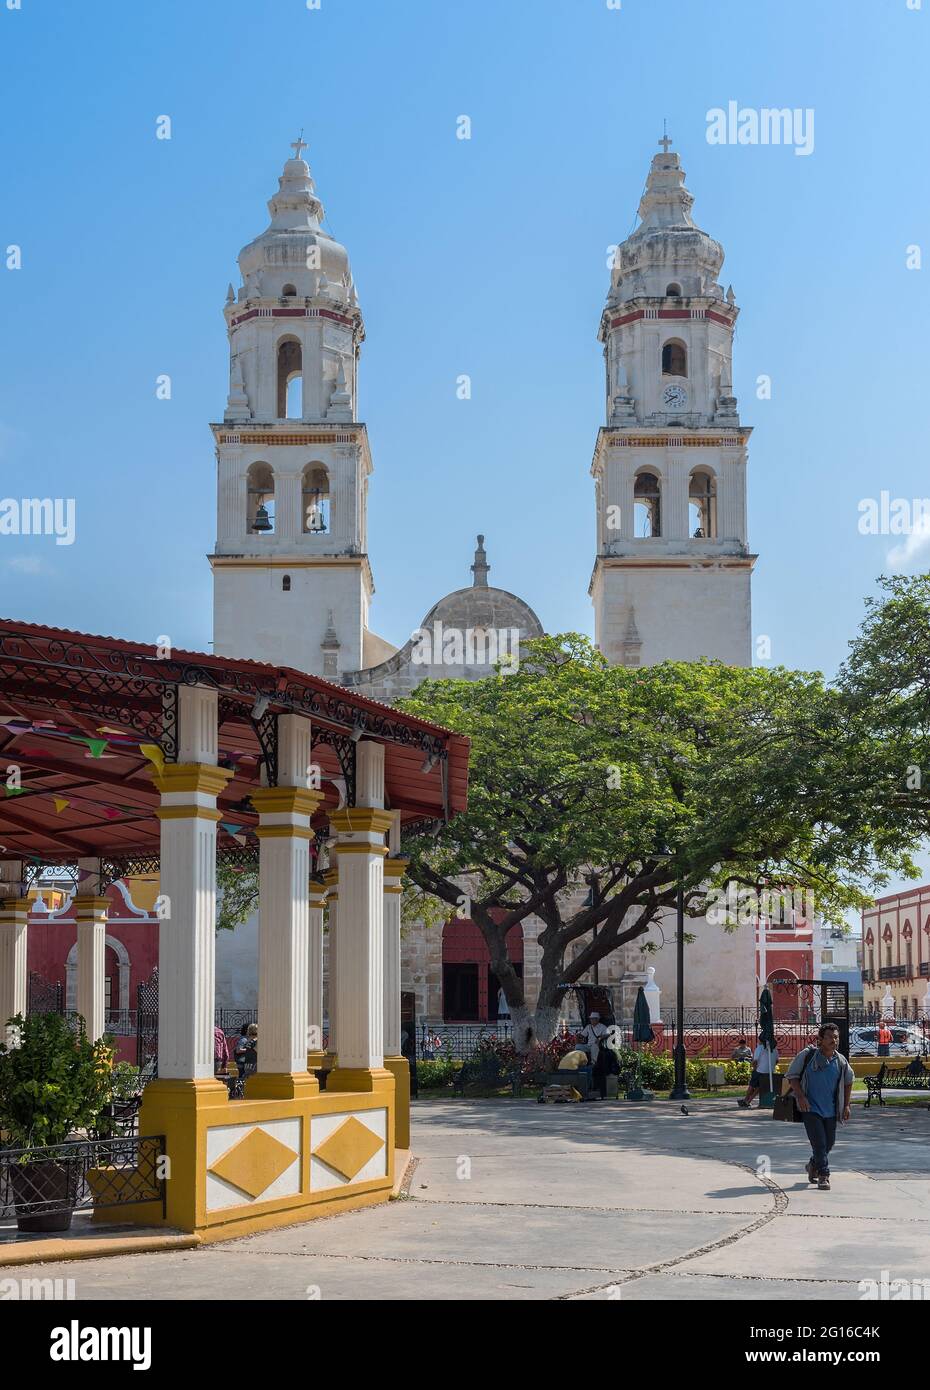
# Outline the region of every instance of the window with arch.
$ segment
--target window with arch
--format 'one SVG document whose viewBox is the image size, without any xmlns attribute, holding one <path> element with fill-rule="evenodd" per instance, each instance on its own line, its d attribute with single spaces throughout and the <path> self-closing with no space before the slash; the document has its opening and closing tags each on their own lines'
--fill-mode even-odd
<svg viewBox="0 0 930 1390">
<path fill-rule="evenodd" d="M 665 293 L 667 297 L 681 297 L 682 293 L 681 286 L 674 282 L 667 285 Z"/>
<path fill-rule="evenodd" d="M 285 284 L 282 289 L 282 297 L 296 297 L 297 293 L 296 285 L 291 284 Z"/>
<path fill-rule="evenodd" d="M 302 351 L 300 342 L 293 338 L 285 338 L 279 343 L 277 353 L 277 419 L 300 419 L 302 412 Z"/>
<path fill-rule="evenodd" d="M 717 539 L 717 514 L 716 481 L 711 473 L 703 469 L 697 469 L 691 473 L 689 483 L 689 537 L 696 539 Z"/>
<path fill-rule="evenodd" d="M 634 484 L 634 536 L 638 538 L 658 537 L 661 533 L 660 498 L 660 482 L 657 475 L 648 470 L 637 475 Z"/>
<path fill-rule="evenodd" d="M 305 534 L 318 534 L 327 533 L 330 529 L 330 491 L 328 469 L 321 463 L 316 462 L 305 465 L 302 477 L 302 529 Z"/>
<path fill-rule="evenodd" d="M 687 377 L 687 347 L 681 340 L 673 339 L 666 342 L 662 348 L 662 374 L 683 377 Z"/>
<path fill-rule="evenodd" d="M 275 529 L 275 502 L 274 475 L 270 465 L 264 462 L 256 462 L 249 467 L 247 475 L 247 532 L 259 535 L 273 533 Z"/>
<path fill-rule="evenodd" d="M 282 592 L 290 592 L 291 588 L 291 579 L 290 575 L 284 575 L 282 579 Z"/>
</svg>

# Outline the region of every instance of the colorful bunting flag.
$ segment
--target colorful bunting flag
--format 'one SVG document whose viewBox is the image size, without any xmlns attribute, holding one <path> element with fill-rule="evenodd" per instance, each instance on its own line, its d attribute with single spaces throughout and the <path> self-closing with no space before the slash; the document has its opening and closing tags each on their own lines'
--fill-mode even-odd
<svg viewBox="0 0 930 1390">
<path fill-rule="evenodd" d="M 59 814 L 70 805 L 69 801 L 63 798 L 57 797 L 53 798 L 57 814 Z"/>
<path fill-rule="evenodd" d="M 154 764 L 159 771 L 162 771 L 164 767 L 164 755 L 160 746 L 156 744 L 149 744 L 145 743 L 139 745 L 139 750 L 148 760 Z"/>
</svg>

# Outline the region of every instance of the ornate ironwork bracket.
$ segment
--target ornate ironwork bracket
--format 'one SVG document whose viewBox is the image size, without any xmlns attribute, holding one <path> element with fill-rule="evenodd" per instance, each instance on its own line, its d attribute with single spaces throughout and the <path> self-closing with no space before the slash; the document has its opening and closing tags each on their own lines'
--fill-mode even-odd
<svg viewBox="0 0 930 1390">
<path fill-rule="evenodd" d="M 347 806 L 356 806 L 356 742 L 350 736 L 326 729 L 313 727 L 313 744 L 323 743 L 333 747 L 337 757 L 345 784 L 345 800 Z"/>
<path fill-rule="evenodd" d="M 173 683 L 165 683 L 162 687 L 161 694 L 162 716 L 161 746 L 165 762 L 174 764 L 178 762 L 179 750 L 179 708 L 178 685 Z"/>
<path fill-rule="evenodd" d="M 278 724 L 277 715 L 271 710 L 256 718 L 250 715 L 250 720 L 259 742 L 265 767 L 268 787 L 278 786 Z"/>
</svg>

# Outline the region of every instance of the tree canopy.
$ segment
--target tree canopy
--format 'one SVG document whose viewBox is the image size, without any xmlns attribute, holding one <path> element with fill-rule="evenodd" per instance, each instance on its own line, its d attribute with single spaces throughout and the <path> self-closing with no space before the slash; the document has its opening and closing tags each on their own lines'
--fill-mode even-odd
<svg viewBox="0 0 930 1390">
<path fill-rule="evenodd" d="M 688 913 L 701 915 L 707 888 L 732 881 L 758 889 L 809 889 L 824 917 L 837 920 L 895 873 L 913 873 L 914 826 L 884 812 L 875 795 L 850 796 L 850 780 L 869 787 L 883 756 L 866 701 L 855 705 L 843 689 L 828 686 L 819 674 L 733 667 L 710 661 L 632 668 L 609 665 L 585 637 L 570 634 L 527 641 L 518 667 L 479 681 L 425 681 L 402 707 L 471 737 L 469 808 L 432 835 L 421 831 L 404 841 L 412 882 L 457 910 L 467 894 L 467 915 L 479 925 L 517 1023 L 526 1022 L 526 1043 L 552 1032 L 560 983 L 574 983 L 617 946 L 643 936 L 683 888 Z M 539 917 L 542 983 L 535 1021 L 527 1015 L 521 982 L 506 957 L 505 934 L 531 916 Z M 591 870 L 590 892 L 580 905 L 578 888 Z M 569 960 L 569 947 L 583 941 L 579 953 Z"/>
</svg>

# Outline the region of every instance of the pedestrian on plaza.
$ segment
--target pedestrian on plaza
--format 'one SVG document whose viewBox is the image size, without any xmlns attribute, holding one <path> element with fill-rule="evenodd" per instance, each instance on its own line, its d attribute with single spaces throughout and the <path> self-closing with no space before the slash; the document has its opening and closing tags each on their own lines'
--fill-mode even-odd
<svg viewBox="0 0 930 1390">
<path fill-rule="evenodd" d="M 746 1109 L 751 1107 L 751 1102 L 761 1091 L 770 1089 L 770 1064 L 772 1073 L 777 1065 L 779 1056 L 777 1048 L 768 1048 L 760 1035 L 759 1044 L 751 1054 L 752 1068 L 749 1084 L 745 1096 L 738 1100 L 738 1107 Z"/>
<path fill-rule="evenodd" d="M 883 1018 L 880 1023 L 878 1033 L 878 1056 L 887 1058 L 890 1054 L 890 1045 L 892 1041 L 892 1033 L 887 1021 Z"/>
<path fill-rule="evenodd" d="M 749 1047 L 745 1038 L 741 1038 L 737 1046 L 732 1053 L 731 1061 L 751 1061 L 753 1057 L 752 1051 Z"/>
<path fill-rule="evenodd" d="M 410 1093 L 411 1099 L 418 1099 L 418 1083 L 415 1028 L 408 1028 L 402 1032 L 401 1052 L 408 1062 L 410 1081 Z"/>
<path fill-rule="evenodd" d="M 233 1059 L 241 1076 L 245 1063 L 245 1057 L 249 1044 L 248 1032 L 249 1024 L 242 1024 L 239 1035 L 236 1039 L 233 1046 L 232 1053 Z"/>
<path fill-rule="evenodd" d="M 818 1031 L 818 1044 L 805 1047 L 793 1060 L 786 1076 L 797 1106 L 801 1113 L 813 1154 L 805 1167 L 809 1182 L 816 1182 L 819 1190 L 830 1190 L 829 1154 L 835 1143 L 837 1122 L 847 1123 L 850 1117 L 850 1098 L 855 1074 L 847 1059 L 838 1051 L 839 1031 L 835 1024 L 826 1023 Z"/>
<path fill-rule="evenodd" d="M 214 1026 L 214 1069 L 215 1075 L 225 1074 L 228 1067 L 230 1057 L 228 1043 L 224 1032 L 220 1027 Z"/>
</svg>

